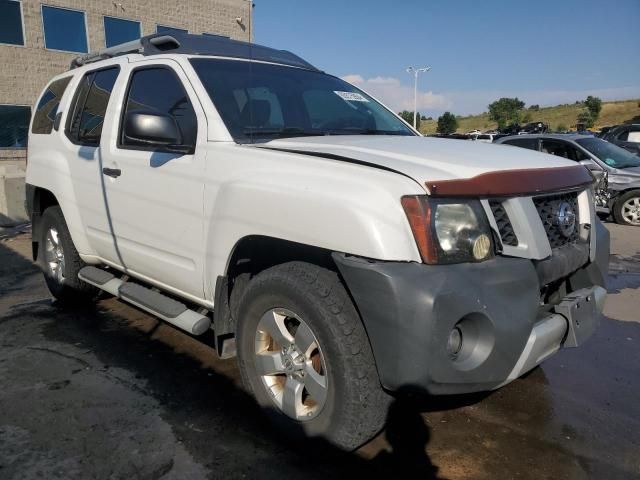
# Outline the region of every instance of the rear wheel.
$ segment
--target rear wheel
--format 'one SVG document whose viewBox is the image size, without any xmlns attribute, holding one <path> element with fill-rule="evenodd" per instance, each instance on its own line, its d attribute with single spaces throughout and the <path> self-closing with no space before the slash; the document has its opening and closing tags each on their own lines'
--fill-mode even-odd
<svg viewBox="0 0 640 480">
<path fill-rule="evenodd" d="M 86 265 L 81 259 L 74 245 L 67 227 L 65 219 L 59 206 L 53 206 L 46 209 L 42 216 L 40 232 L 38 258 L 41 267 L 48 287 L 53 296 L 58 300 L 65 303 L 84 302 L 95 297 L 98 293 L 98 289 L 78 279 L 78 271 Z"/>
<path fill-rule="evenodd" d="M 250 281 L 242 297 L 239 308 L 238 349 L 240 367 L 244 383 L 278 426 L 294 437 L 322 437 L 343 449 L 354 449 L 368 440 L 380 430 L 384 421 L 388 399 L 380 385 L 368 339 L 354 306 L 336 274 L 316 266 L 300 262 L 291 262 L 264 271 Z"/>
<path fill-rule="evenodd" d="M 640 226 L 640 190 L 633 190 L 622 195 L 616 200 L 613 211 L 614 217 L 617 223 L 622 224 Z"/>
</svg>

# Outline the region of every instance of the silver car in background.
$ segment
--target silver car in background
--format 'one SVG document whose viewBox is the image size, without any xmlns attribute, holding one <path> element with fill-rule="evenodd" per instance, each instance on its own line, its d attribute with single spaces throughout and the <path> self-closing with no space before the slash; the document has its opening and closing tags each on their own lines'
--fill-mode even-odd
<svg viewBox="0 0 640 480">
<path fill-rule="evenodd" d="M 640 226 L 640 157 L 626 150 L 606 141 L 589 135 L 569 134 L 533 134 L 531 135 L 516 135 L 499 138 L 493 143 L 515 146 L 535 150 L 578 162 L 590 170 L 599 181 L 596 190 L 596 206 L 599 212 L 610 213 L 617 223 L 631 225 Z"/>
</svg>

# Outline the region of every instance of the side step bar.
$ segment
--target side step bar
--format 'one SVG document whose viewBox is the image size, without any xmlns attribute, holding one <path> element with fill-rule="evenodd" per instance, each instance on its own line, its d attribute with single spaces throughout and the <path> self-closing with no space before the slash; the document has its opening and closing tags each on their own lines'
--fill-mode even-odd
<svg viewBox="0 0 640 480">
<path fill-rule="evenodd" d="M 185 305 L 162 294 L 134 283 L 123 281 L 106 271 L 92 266 L 86 266 L 80 270 L 78 276 L 81 280 L 105 291 L 152 314 L 173 325 L 194 335 L 200 335 L 206 332 L 211 326 L 211 322 L 209 318 L 190 309 Z"/>
</svg>

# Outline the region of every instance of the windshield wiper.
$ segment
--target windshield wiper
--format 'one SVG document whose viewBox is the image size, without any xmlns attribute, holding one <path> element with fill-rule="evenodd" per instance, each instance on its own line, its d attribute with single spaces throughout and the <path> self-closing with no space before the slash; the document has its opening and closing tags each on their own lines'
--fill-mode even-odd
<svg viewBox="0 0 640 480">
<path fill-rule="evenodd" d="M 268 136 L 276 136 L 280 137 L 293 136 L 321 136 L 326 135 L 326 133 L 318 130 L 309 130 L 297 127 L 270 128 L 248 127 L 243 130 L 243 134 L 251 136 L 259 136 L 263 135 Z"/>
<path fill-rule="evenodd" d="M 367 128 L 350 127 L 348 128 L 340 129 L 331 131 L 331 134 L 354 135 L 386 135 L 405 136 L 409 135 L 407 132 L 383 130 Z"/>
</svg>

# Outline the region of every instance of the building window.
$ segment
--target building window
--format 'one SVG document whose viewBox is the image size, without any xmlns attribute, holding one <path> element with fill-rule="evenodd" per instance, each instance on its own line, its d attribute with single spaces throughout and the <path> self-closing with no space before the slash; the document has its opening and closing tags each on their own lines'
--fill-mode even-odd
<svg viewBox="0 0 640 480">
<path fill-rule="evenodd" d="M 106 47 L 110 47 L 141 38 L 141 22 L 105 16 L 104 19 L 105 45 Z"/>
<path fill-rule="evenodd" d="M 22 12 L 21 2 L 13 0 L 0 0 L 0 43 L 5 44 L 24 46 L 24 38 Z"/>
<path fill-rule="evenodd" d="M 57 50 L 71 52 L 84 53 L 88 53 L 88 45 L 85 13 L 81 11 L 73 10 L 42 5 L 42 14 L 45 44 L 46 49 Z"/>
<path fill-rule="evenodd" d="M 27 143 L 28 130 L 31 113 L 31 108 L 28 106 L 6 105 L 0 105 L 0 148 L 18 149 L 26 147 Z"/>
<path fill-rule="evenodd" d="M 53 81 L 47 88 L 38 102 L 35 113 L 32 128 L 32 133 L 37 134 L 49 134 L 52 132 L 59 105 L 71 77 L 69 76 Z"/>
<path fill-rule="evenodd" d="M 156 32 L 158 33 L 175 34 L 179 34 L 183 33 L 184 34 L 188 33 L 188 31 L 189 30 L 172 27 L 160 25 L 157 25 Z"/>
</svg>

